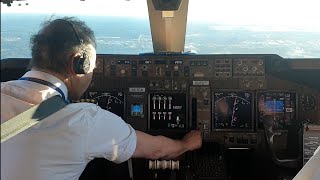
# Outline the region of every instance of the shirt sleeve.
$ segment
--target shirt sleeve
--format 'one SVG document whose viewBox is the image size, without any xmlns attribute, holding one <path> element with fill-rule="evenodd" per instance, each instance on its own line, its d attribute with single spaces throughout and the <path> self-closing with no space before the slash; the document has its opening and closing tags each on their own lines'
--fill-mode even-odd
<svg viewBox="0 0 320 180">
<path fill-rule="evenodd" d="M 135 131 L 129 124 L 125 123 L 123 119 L 116 115 L 108 111 L 104 110 L 97 106 L 93 110 L 92 108 L 92 112 L 89 112 L 90 119 L 88 123 L 89 126 L 87 138 L 87 149 L 88 157 L 90 160 L 94 158 L 103 158 L 107 159 L 116 163 L 120 163 L 125 161 L 129 159 L 133 154 L 135 150 L 136 146 L 137 139 Z"/>
</svg>

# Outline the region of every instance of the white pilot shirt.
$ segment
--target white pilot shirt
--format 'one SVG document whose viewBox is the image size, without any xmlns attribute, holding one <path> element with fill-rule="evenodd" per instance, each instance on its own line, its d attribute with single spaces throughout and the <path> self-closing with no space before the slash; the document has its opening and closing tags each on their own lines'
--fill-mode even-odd
<svg viewBox="0 0 320 180">
<path fill-rule="evenodd" d="M 64 108 L 48 117 L 32 127 L 1 144 L 1 180 L 19 180 L 23 179 L 32 180 L 74 180 L 78 179 L 88 163 L 95 157 L 101 157 L 117 163 L 123 162 L 129 159 L 134 153 L 136 146 L 136 137 L 135 130 L 118 116 L 108 111 L 102 109 L 97 105 L 89 103 L 76 103 L 69 104 Z M 1 123 L 17 115 L 48 98 L 59 94 L 57 91 L 44 85 L 38 83 L 22 80 L 17 80 L 1 83 Z M 60 88 L 67 98 L 67 89 L 64 83 L 53 75 L 38 71 L 29 71 L 22 77 L 32 77 L 48 81 Z"/>
<path fill-rule="evenodd" d="M 294 180 L 319 180 L 320 178 L 320 145 L 315 151 L 313 155 L 309 160 L 304 166 L 293 179 Z"/>
</svg>

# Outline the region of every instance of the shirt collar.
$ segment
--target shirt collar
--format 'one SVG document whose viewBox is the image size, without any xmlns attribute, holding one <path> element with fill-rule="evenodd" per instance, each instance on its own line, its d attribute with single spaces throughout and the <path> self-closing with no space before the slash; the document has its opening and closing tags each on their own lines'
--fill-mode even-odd
<svg viewBox="0 0 320 180">
<path fill-rule="evenodd" d="M 27 72 L 22 76 L 24 77 L 28 77 L 35 78 L 47 81 L 53 84 L 59 88 L 61 89 L 65 96 L 66 100 L 68 99 L 68 90 L 66 86 L 63 81 L 62 81 L 58 78 L 48 73 L 40 71 L 32 70 Z"/>
</svg>

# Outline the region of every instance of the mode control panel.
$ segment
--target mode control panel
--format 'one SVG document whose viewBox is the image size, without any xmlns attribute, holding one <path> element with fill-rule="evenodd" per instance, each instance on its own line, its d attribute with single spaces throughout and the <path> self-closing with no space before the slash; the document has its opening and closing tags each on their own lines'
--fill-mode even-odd
<svg viewBox="0 0 320 180">
<path fill-rule="evenodd" d="M 215 79 L 221 79 L 236 77 L 265 77 L 265 58 L 262 56 L 243 56 L 238 57 L 228 56 L 216 57 L 208 55 L 200 56 L 187 56 L 183 55 L 179 56 L 168 56 L 164 55 L 154 56 L 126 56 L 124 55 L 117 58 L 111 56 L 106 62 L 100 55 L 97 58 L 99 62 L 104 61 L 105 64 L 99 64 L 105 67 L 103 68 L 98 67 L 96 71 L 98 73 L 104 72 L 107 77 L 126 77 L 161 78 L 208 78 L 212 77 Z"/>
</svg>

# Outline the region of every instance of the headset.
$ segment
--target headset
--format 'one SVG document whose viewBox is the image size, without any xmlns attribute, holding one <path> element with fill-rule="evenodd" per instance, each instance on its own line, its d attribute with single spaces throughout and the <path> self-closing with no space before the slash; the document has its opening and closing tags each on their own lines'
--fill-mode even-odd
<svg viewBox="0 0 320 180">
<path fill-rule="evenodd" d="M 80 56 L 75 58 L 73 62 L 73 71 L 77 74 L 87 74 L 89 72 L 90 68 L 90 61 L 85 50 L 84 49 Z M 71 21 L 65 20 L 63 21 L 67 22 L 70 25 L 73 30 L 75 35 L 79 41 L 79 45 L 82 45 L 84 42 L 82 38 L 81 39 L 78 33 L 74 27 L 74 26 Z"/>
</svg>

